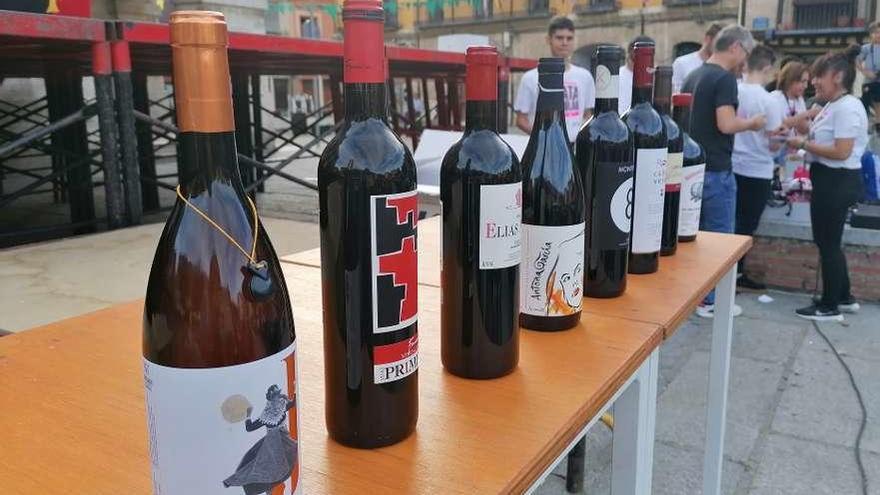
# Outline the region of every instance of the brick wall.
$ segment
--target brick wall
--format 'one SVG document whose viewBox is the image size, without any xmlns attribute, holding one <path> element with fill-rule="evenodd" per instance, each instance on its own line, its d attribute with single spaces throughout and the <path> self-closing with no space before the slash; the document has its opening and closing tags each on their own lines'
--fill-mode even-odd
<svg viewBox="0 0 880 495">
<path fill-rule="evenodd" d="M 754 278 L 765 282 L 768 286 L 801 291 L 812 292 L 816 283 L 816 272 L 818 264 L 818 251 L 814 244 L 810 241 L 787 238 L 755 236 L 753 247 L 746 259 L 746 271 Z M 848 264 L 853 294 L 857 299 L 864 300 L 880 301 L 880 246 L 845 245 L 844 250 Z"/>
</svg>

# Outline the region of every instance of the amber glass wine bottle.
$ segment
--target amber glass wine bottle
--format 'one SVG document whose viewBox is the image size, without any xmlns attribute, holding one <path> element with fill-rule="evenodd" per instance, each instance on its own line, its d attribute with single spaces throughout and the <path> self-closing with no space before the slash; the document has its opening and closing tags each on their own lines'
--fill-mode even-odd
<svg viewBox="0 0 880 495">
<path fill-rule="evenodd" d="M 242 186 L 237 163 L 227 52 L 227 29 L 222 13 L 184 11 L 173 13 L 170 20 L 173 72 L 180 144 L 178 197 L 159 241 L 147 287 L 143 326 L 143 361 L 154 492 L 214 494 L 243 493 L 293 493 L 299 481 L 294 321 L 284 279 L 275 253 Z"/>
</svg>

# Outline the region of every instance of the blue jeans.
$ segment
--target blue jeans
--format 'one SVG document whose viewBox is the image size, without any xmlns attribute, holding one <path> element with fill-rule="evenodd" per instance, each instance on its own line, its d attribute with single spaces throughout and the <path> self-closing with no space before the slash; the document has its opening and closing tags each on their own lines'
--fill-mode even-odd
<svg viewBox="0 0 880 495">
<path fill-rule="evenodd" d="M 737 186 L 735 177 L 732 171 L 717 172 L 706 171 L 704 177 L 703 192 L 700 221 L 700 230 L 723 233 L 734 233 L 735 227 L 735 219 Z M 703 304 L 714 304 L 715 295 L 714 290 L 705 297 Z"/>
</svg>

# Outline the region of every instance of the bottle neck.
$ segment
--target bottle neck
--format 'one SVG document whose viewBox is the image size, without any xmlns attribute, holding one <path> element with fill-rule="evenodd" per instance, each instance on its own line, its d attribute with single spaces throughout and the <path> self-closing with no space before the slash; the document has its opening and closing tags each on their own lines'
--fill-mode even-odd
<svg viewBox="0 0 880 495">
<path fill-rule="evenodd" d="M 552 73 L 548 74 L 539 74 L 538 93 L 534 128 L 543 127 L 553 122 L 559 122 L 564 123 L 564 96 L 563 81 L 564 77 L 562 73 Z"/>
<path fill-rule="evenodd" d="M 179 144 L 181 156 L 179 161 L 181 192 L 187 197 L 196 196 L 207 190 L 212 190 L 214 185 L 222 184 L 244 193 L 238 165 L 235 137 L 235 132 L 224 132 L 209 133 L 195 132 L 182 132 L 179 137 Z"/>
<path fill-rule="evenodd" d="M 618 109 L 618 98 L 597 98 L 595 105 L 595 113 L 597 114 L 609 112 L 613 112 L 617 113 Z"/>
<path fill-rule="evenodd" d="M 653 103 L 654 108 L 659 114 L 664 115 L 671 115 L 671 101 L 666 98 L 661 98 L 655 97 Z"/>
<path fill-rule="evenodd" d="M 480 130 L 490 130 L 497 133 L 498 127 L 498 104 L 497 100 L 479 100 L 475 101 L 469 100 L 466 103 L 466 110 L 465 133 Z"/>
<path fill-rule="evenodd" d="M 688 107 L 682 106 L 675 106 L 673 112 L 673 118 L 676 123 L 682 131 L 686 133 L 690 133 L 689 111 Z"/>
<path fill-rule="evenodd" d="M 616 113 L 618 110 L 620 61 L 618 52 L 614 52 L 614 57 L 610 58 L 605 54 L 599 54 L 593 67 L 594 76 L 596 83 L 595 113 L 598 114 L 612 111 Z"/>
<path fill-rule="evenodd" d="M 387 120 L 387 108 L 386 87 L 386 83 L 345 83 L 344 88 L 344 100 L 346 120 L 353 121 L 365 120 L 371 118 L 377 118 L 383 120 Z"/>
<path fill-rule="evenodd" d="M 652 101 L 652 86 L 636 87 L 634 85 L 632 93 L 632 105 L 634 106 L 637 104 L 644 103 L 646 102 L 650 104 Z"/>
</svg>

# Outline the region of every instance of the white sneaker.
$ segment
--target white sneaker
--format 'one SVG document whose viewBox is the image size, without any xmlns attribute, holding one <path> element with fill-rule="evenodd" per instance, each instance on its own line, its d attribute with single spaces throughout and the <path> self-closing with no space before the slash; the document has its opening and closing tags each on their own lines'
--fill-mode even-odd
<svg viewBox="0 0 880 495">
<path fill-rule="evenodd" d="M 715 305 L 708 305 L 700 304 L 696 309 L 696 314 L 701 317 L 709 319 L 714 318 L 714 313 Z M 741 316 L 743 312 L 742 307 L 734 303 L 732 307 L 732 316 L 735 317 Z"/>
<path fill-rule="evenodd" d="M 838 305 L 839 312 L 848 313 L 856 314 L 860 309 L 860 304 L 854 301 L 850 303 L 842 303 Z"/>
</svg>

